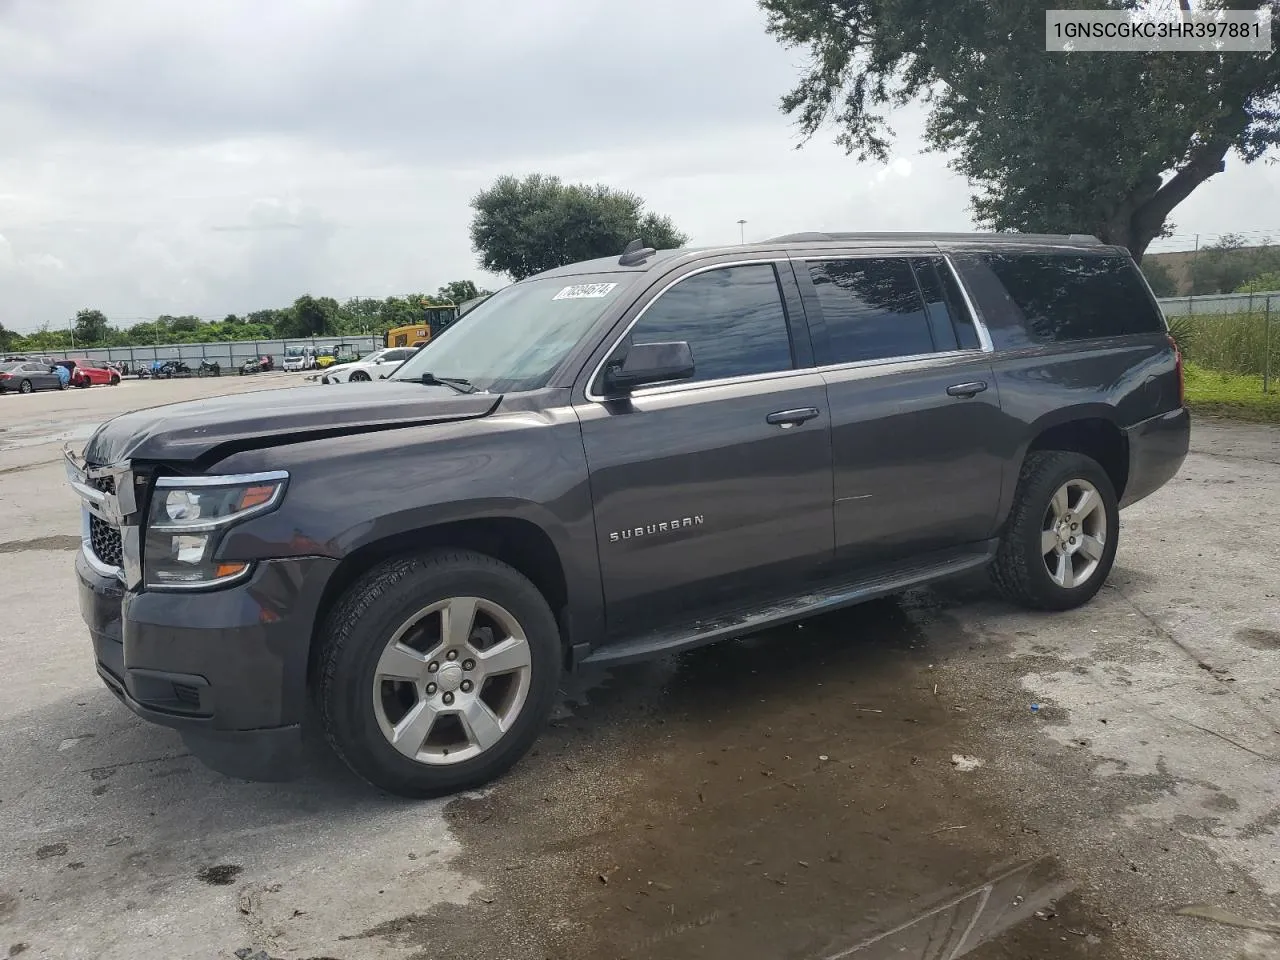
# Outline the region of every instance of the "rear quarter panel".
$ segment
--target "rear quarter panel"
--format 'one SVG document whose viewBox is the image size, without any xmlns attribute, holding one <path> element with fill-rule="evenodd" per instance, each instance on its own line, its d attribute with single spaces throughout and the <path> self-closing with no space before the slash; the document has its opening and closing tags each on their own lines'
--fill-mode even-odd
<svg viewBox="0 0 1280 960">
<path fill-rule="evenodd" d="M 1180 409 L 1176 354 L 1162 333 L 1024 348 L 995 353 L 992 367 L 999 389 L 1003 413 L 1014 421 L 1017 427 L 1005 435 L 1017 438 L 1017 446 L 1007 451 L 1011 474 L 1003 485 L 1000 514 L 1003 520 L 1011 506 L 1018 472 L 1029 447 L 1046 429 L 1074 420 L 1103 419 L 1111 422 L 1127 434 L 1145 422 Z"/>
</svg>

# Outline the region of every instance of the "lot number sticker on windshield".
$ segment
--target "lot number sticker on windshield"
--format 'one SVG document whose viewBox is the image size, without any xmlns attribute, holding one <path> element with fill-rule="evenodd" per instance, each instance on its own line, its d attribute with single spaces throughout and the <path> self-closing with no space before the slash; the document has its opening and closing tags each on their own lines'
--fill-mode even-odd
<svg viewBox="0 0 1280 960">
<path fill-rule="evenodd" d="M 568 286 L 564 287 L 554 296 L 553 300 L 601 298 L 606 297 L 617 285 L 616 283 L 593 283 Z"/>
</svg>

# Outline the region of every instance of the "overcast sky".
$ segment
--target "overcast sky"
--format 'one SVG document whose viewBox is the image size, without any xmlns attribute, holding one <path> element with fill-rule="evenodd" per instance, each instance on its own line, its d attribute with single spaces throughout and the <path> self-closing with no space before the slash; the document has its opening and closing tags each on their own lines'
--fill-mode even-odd
<svg viewBox="0 0 1280 960">
<path fill-rule="evenodd" d="M 344 298 L 432 290 L 452 278 L 497 283 L 477 270 L 467 234 L 469 198 L 499 174 L 541 172 L 633 189 L 702 244 L 736 241 L 743 217 L 748 240 L 804 229 L 969 229 L 966 189 L 937 155 L 919 155 L 919 113 L 901 115 L 897 156 L 887 165 L 858 165 L 823 138 L 797 152 L 795 130 L 776 105 L 804 66 L 799 51 L 785 51 L 764 33 L 764 17 L 750 0 L 646 0 L 642 4 L 568 0 L 374 3 L 362 0 L 0 0 L 0 323 L 18 331 L 63 322 L 82 306 L 101 307 L 116 324 L 171 312 L 211 317 L 289 303 L 304 291 Z M 1235 163 L 1174 213 L 1180 234 L 1275 230 L 1280 239 L 1280 168 Z"/>
</svg>

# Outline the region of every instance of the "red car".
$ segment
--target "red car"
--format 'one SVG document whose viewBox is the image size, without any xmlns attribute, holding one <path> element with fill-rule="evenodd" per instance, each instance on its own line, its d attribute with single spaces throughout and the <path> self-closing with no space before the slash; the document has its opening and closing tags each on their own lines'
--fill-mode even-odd
<svg viewBox="0 0 1280 960">
<path fill-rule="evenodd" d="M 58 365 L 68 369 L 71 375 L 70 384 L 77 387 L 89 387 L 96 384 L 101 384 L 114 386 L 120 383 L 121 377 L 118 371 L 101 361 L 82 359 L 57 360 Z"/>
</svg>

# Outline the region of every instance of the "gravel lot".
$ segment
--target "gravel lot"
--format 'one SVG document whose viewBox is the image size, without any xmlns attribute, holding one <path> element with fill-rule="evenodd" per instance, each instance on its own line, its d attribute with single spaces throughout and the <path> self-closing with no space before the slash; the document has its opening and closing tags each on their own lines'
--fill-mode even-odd
<svg viewBox="0 0 1280 960">
<path fill-rule="evenodd" d="M 0 855 L 0 955 L 47 958 L 228 957 L 260 951 L 272 958 L 612 957 L 809 958 L 1189 958 L 1251 960 L 1280 956 L 1280 485 L 1280 430 L 1197 421 L 1189 461 L 1176 481 L 1123 515 L 1123 536 L 1112 582 L 1088 608 L 1063 615 L 1026 615 L 994 599 L 980 581 L 958 583 L 650 664 L 575 679 L 535 753 L 492 789 L 446 802 L 412 803 L 380 796 L 354 780 L 315 743 L 306 776 L 290 784 L 250 784 L 215 775 L 186 755 L 176 735 L 133 718 L 98 682 L 71 583 L 78 507 L 63 483 L 58 450 L 115 413 L 176 399 L 299 383 L 299 375 L 269 374 L 0 398 Z"/>
</svg>

